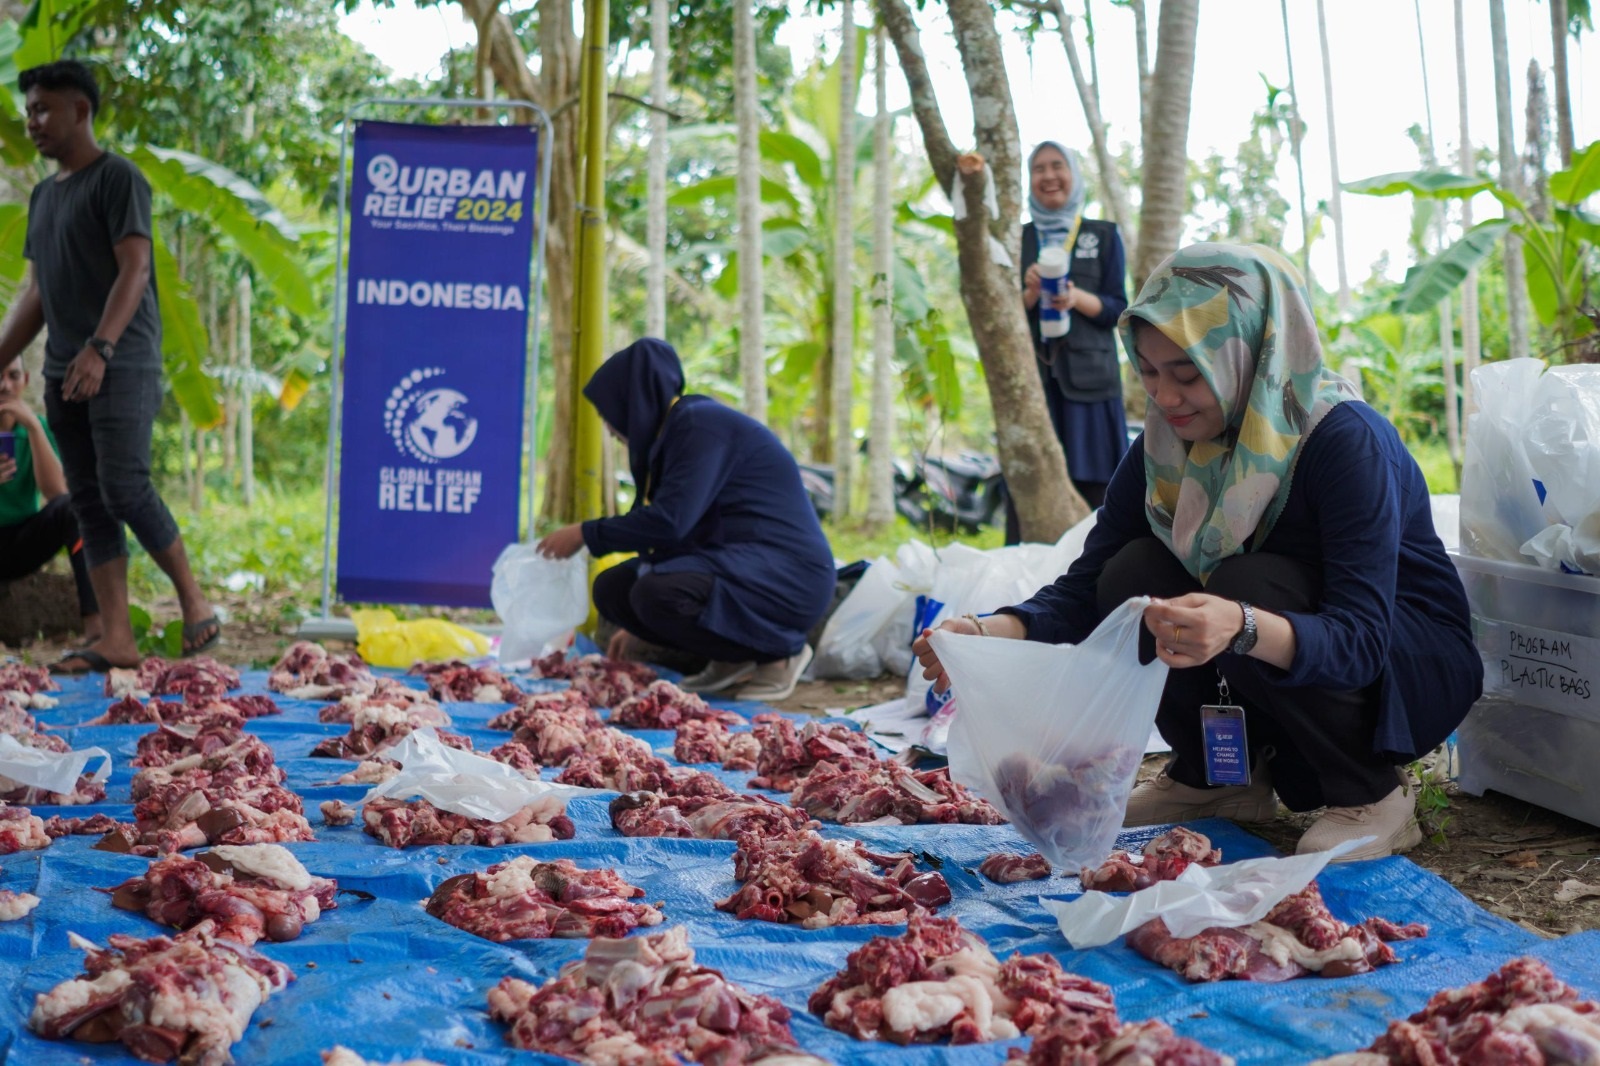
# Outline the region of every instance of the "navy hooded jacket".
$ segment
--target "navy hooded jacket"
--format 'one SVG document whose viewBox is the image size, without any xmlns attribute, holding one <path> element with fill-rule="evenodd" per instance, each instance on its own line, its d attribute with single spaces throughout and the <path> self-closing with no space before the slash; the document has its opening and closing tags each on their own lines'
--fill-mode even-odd
<svg viewBox="0 0 1600 1066">
<path fill-rule="evenodd" d="M 641 573 L 701 572 L 718 578 L 699 624 L 723 638 L 782 658 L 798 652 L 809 629 L 825 614 L 837 583 L 832 551 L 804 492 L 795 460 L 768 427 L 706 396 L 683 395 L 684 375 L 675 350 L 664 342 L 646 337 L 610 357 L 582 389 L 605 421 L 625 437 L 637 494 L 628 514 L 583 522 L 584 542 L 593 555 L 637 551 L 647 566 Z"/>
</svg>

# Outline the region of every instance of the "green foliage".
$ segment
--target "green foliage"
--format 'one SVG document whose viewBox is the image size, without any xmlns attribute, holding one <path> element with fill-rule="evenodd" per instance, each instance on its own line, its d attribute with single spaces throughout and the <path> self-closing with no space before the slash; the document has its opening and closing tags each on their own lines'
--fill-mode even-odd
<svg viewBox="0 0 1600 1066">
<path fill-rule="evenodd" d="M 1410 268 L 1392 308 L 1397 314 L 1416 314 L 1435 307 L 1461 284 L 1467 274 L 1491 254 L 1512 226 L 1501 220 L 1493 220 L 1476 225 L 1461 239 L 1438 254 Z"/>
<path fill-rule="evenodd" d="M 1358 372 L 1365 401 L 1396 426 L 1404 441 L 1411 444 L 1437 434 L 1442 417 L 1443 400 L 1442 356 L 1436 342 L 1423 333 L 1427 321 L 1385 310 L 1367 315 L 1335 332 L 1333 348 L 1338 355 L 1341 373 Z"/>
<path fill-rule="evenodd" d="M 183 653 L 183 623 L 181 619 L 177 619 L 157 628 L 149 611 L 135 604 L 129 606 L 129 620 L 141 656 L 160 656 L 171 659 L 178 659 Z"/>
<path fill-rule="evenodd" d="M 158 237 L 153 243 L 154 269 L 158 291 L 161 295 L 162 339 L 167 373 L 173 392 L 180 405 L 199 428 L 212 428 L 223 423 L 223 412 L 217 401 L 215 381 L 205 372 L 204 363 L 209 351 L 210 343 L 196 303 L 166 243 Z"/>
<path fill-rule="evenodd" d="M 260 596 L 268 598 L 290 595 L 307 604 L 320 585 L 323 524 L 323 499 L 319 482 L 312 480 L 283 493 L 264 489 L 251 510 L 225 500 L 216 501 L 201 515 L 193 514 L 181 501 L 181 492 L 164 493 L 183 531 L 185 547 L 194 571 L 204 588 L 224 587 L 231 576 L 240 587 L 257 586 Z M 130 588 L 134 598 L 146 602 L 170 596 L 171 586 L 154 562 L 141 551 L 135 551 L 130 563 Z"/>
</svg>

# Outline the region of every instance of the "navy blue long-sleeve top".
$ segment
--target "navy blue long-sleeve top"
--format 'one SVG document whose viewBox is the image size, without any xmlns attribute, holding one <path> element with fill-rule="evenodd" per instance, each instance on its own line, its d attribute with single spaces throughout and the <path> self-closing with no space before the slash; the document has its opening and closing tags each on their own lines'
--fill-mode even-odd
<svg viewBox="0 0 1600 1066">
<path fill-rule="evenodd" d="M 1284 685 L 1350 690 L 1377 685 L 1379 718 L 1374 750 L 1407 758 L 1430 751 L 1456 727 L 1482 691 L 1483 666 L 1472 636 L 1469 608 L 1463 586 L 1434 528 L 1424 476 L 1390 423 L 1365 403 L 1338 404 L 1303 443 L 1285 510 L 1258 549 L 1300 560 L 1322 573 L 1321 600 L 1315 612 L 1283 612 L 1295 631 L 1296 652 L 1288 671 L 1256 663 Z M 1130 541 L 1152 535 L 1145 513 L 1146 482 L 1142 436 L 1120 463 L 1081 556 L 1064 575 L 1022 604 L 1004 609 L 1026 623 L 1028 639 L 1054 643 L 1082 641 L 1097 624 L 1095 585 L 1105 564 Z"/>
<path fill-rule="evenodd" d="M 623 551 L 638 552 L 654 572 L 706 572 L 718 578 L 700 622 L 708 630 L 731 641 L 781 657 L 798 652 L 807 631 L 824 614 L 836 587 L 836 571 L 830 546 L 803 489 L 795 460 L 766 426 L 708 397 L 687 395 L 669 408 L 649 449 L 647 478 L 636 480 L 642 497 L 628 514 L 583 522 L 583 541 L 594 555 Z"/>
</svg>

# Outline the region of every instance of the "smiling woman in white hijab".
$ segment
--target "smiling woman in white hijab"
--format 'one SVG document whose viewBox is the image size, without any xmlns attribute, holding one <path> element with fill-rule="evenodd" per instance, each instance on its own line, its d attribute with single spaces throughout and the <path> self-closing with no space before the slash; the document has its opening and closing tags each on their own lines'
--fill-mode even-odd
<svg viewBox="0 0 1600 1066">
<path fill-rule="evenodd" d="M 1115 223 L 1083 217 L 1088 190 L 1077 153 L 1057 142 L 1045 141 L 1029 155 L 1029 207 L 1031 219 L 1022 232 L 1022 293 L 1047 404 L 1074 485 L 1092 508 L 1100 506 L 1107 486 L 1128 445 L 1115 326 L 1127 304 L 1125 251 Z M 1054 248 L 1065 253 L 1067 275 L 1060 294 L 1045 295 L 1039 260 L 1042 252 Z M 1008 509 L 1007 544 L 1019 539 L 1014 509 Z M 1040 312 L 1060 312 L 1066 319 L 1043 330 Z"/>
</svg>

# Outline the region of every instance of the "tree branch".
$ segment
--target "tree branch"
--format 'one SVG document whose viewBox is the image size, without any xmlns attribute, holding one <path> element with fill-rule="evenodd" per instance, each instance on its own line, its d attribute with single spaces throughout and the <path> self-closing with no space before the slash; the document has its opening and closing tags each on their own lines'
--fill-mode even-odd
<svg viewBox="0 0 1600 1066">
<path fill-rule="evenodd" d="M 1023 163 L 1019 133 L 993 5 L 987 0 L 949 0 L 948 7 L 972 103 L 977 149 L 990 164 L 1001 217 L 991 229 L 1015 258 L 1017 253 L 1018 225 L 1021 209 L 1020 179 Z"/>
<path fill-rule="evenodd" d="M 913 108 L 923 135 L 924 144 L 936 178 L 945 192 L 950 193 L 958 153 L 943 120 L 920 41 L 920 35 L 905 0 L 876 0 L 878 13 L 893 41 L 901 67 L 910 88 Z"/>
<path fill-rule="evenodd" d="M 671 120 L 679 122 L 685 121 L 687 116 L 639 97 L 612 89 L 607 95 L 612 99 L 625 101 L 647 110 L 665 115 Z"/>
</svg>

